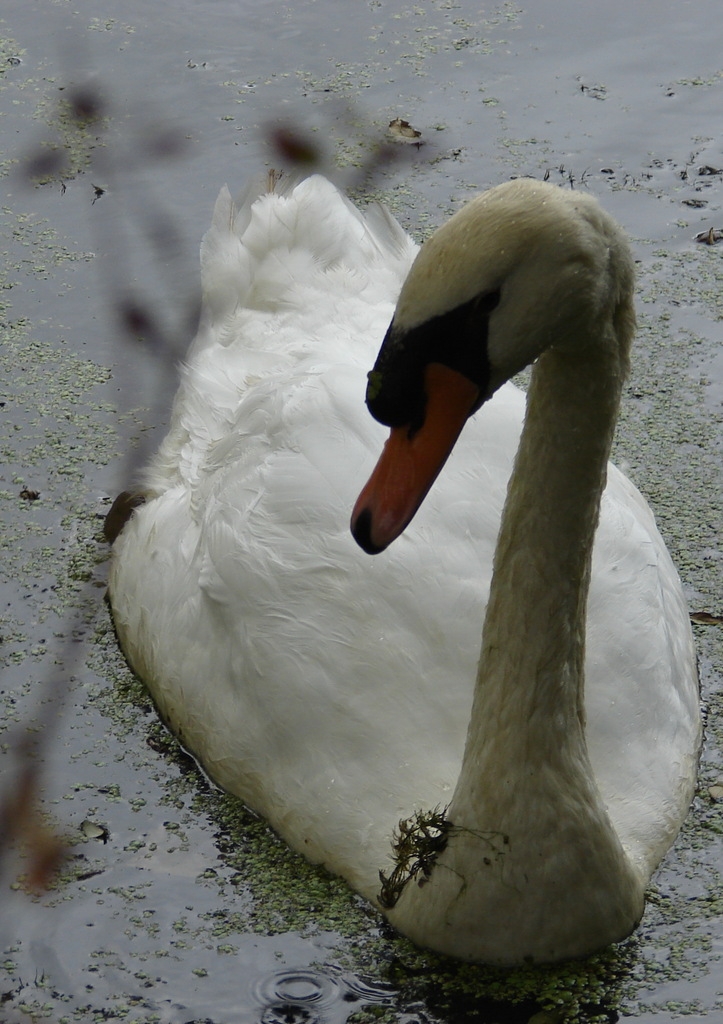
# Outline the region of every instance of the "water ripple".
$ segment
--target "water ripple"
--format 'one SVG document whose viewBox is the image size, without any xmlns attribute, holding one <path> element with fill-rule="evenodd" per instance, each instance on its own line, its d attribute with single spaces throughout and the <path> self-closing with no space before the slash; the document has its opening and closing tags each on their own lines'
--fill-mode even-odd
<svg viewBox="0 0 723 1024">
<path fill-rule="evenodd" d="M 345 1020 L 351 1010 L 350 1004 L 389 1003 L 395 991 L 390 987 L 371 984 L 354 976 L 309 968 L 283 970 L 263 977 L 254 988 L 254 994 L 261 1007 L 260 1024 L 329 1024 L 333 1021 Z"/>
</svg>

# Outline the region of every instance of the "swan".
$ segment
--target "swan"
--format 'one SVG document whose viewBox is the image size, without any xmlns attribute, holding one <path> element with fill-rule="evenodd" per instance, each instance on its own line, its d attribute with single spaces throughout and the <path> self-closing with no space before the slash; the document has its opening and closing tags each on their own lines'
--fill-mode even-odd
<svg viewBox="0 0 723 1024">
<path fill-rule="evenodd" d="M 633 485 L 607 461 L 634 327 L 632 258 L 622 231 L 591 197 L 531 180 L 517 180 L 481 193 L 418 248 L 381 206 L 361 213 L 326 180 L 318 176 L 235 203 L 223 188 L 201 250 L 203 303 L 198 333 L 184 364 L 167 435 L 127 508 L 116 510 L 108 591 L 117 635 L 131 667 L 145 682 L 164 720 L 217 783 L 259 813 L 298 851 L 343 877 L 416 943 L 456 957 L 505 965 L 580 957 L 628 935 L 641 919 L 646 882 L 676 835 L 692 799 L 701 733 L 695 654 L 683 590 L 648 506 Z M 527 399 L 508 378 L 534 363 Z"/>
</svg>

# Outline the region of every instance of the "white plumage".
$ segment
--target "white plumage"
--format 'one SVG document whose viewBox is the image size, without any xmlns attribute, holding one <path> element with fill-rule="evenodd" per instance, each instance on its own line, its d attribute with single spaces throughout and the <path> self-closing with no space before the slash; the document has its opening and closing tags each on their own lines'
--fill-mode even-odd
<svg viewBox="0 0 723 1024">
<path fill-rule="evenodd" d="M 392 834 L 402 817 L 451 804 L 449 843 L 423 886 L 411 881 L 389 919 L 417 941 L 459 956 L 505 963 L 583 954 L 630 931 L 640 915 L 644 885 L 680 826 L 692 795 L 700 731 L 694 651 L 682 589 L 647 505 L 623 475 L 610 466 L 595 542 L 585 656 L 587 727 L 572 770 L 584 778 L 585 797 L 564 770 L 539 768 L 577 713 L 573 700 L 531 716 L 522 691 L 528 681 L 506 676 L 514 744 L 489 747 L 506 810 L 494 821 L 495 804 L 456 790 L 471 712 L 482 624 L 505 494 L 524 416 L 525 396 L 508 383 L 474 415 L 413 523 L 388 551 L 372 559 L 356 546 L 347 526 L 354 502 L 386 435 L 363 406 L 366 379 L 417 250 L 395 221 L 378 207 L 362 215 L 325 180 L 313 176 L 285 194 L 267 194 L 236 209 L 224 188 L 202 247 L 203 313 L 174 404 L 169 433 L 145 474 L 146 504 L 135 511 L 114 545 L 109 594 L 123 649 L 168 723 L 218 783 L 265 816 L 292 846 L 341 875 L 371 901 L 379 893 L 379 872 L 393 869 Z M 502 281 L 501 326 L 520 290 L 521 325 L 532 315 L 555 324 L 550 342 L 564 335 L 561 306 L 525 308 L 537 262 L 545 282 L 564 276 L 582 244 L 603 251 L 623 242 L 595 203 L 537 183 L 522 182 L 489 192 L 494 227 L 475 236 L 474 273 Z M 415 293 L 426 318 L 474 294 L 462 262 L 449 276 L 410 278 L 398 316 L 412 321 Z M 541 640 L 532 612 L 516 642 L 530 665 Z M 539 203 L 560 217 L 553 244 L 546 249 Z M 535 596 L 522 586 L 506 596 L 507 618 Z M 468 242 L 464 210 L 447 227 L 446 241 Z M 606 881 L 601 882 L 588 848 L 599 830 Z M 533 551 L 519 556 L 532 575 L 547 579 Z M 504 835 L 509 842 L 487 858 L 491 834 Z M 470 788 L 497 787 L 487 768 Z M 494 817 L 471 821 L 470 799 Z M 490 329 L 490 348 L 499 352 L 502 334 Z M 621 910 L 601 912 L 621 892 Z M 478 726 L 493 732 L 497 710 Z"/>
</svg>

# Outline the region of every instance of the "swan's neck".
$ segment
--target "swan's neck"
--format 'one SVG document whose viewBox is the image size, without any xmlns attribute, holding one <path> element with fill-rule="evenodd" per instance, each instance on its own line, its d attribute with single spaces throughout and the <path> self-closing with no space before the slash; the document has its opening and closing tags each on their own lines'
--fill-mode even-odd
<svg viewBox="0 0 723 1024">
<path fill-rule="evenodd" d="M 534 367 L 528 397 L 526 418 L 509 487 L 497 546 L 464 765 L 454 800 L 461 813 L 465 802 L 478 806 L 476 791 L 483 780 L 479 768 L 487 764 L 499 781 L 502 764 L 519 786 L 520 764 L 559 772 L 569 787 L 579 778 L 580 759 L 587 761 L 584 731 L 584 656 L 587 602 L 593 545 L 624 373 L 613 353 L 595 348 L 576 358 L 549 349 Z"/>
<path fill-rule="evenodd" d="M 417 940 L 453 953 L 460 934 L 462 955 L 506 962 L 561 958 L 593 949 L 630 933 L 642 911 L 642 886 L 622 848 L 601 799 L 587 753 L 584 716 L 584 637 L 592 548 L 625 367 L 616 350 L 590 348 L 572 357 L 549 349 L 533 369 L 526 420 L 508 493 L 496 554 L 472 713 L 461 774 L 447 815 L 451 826 L 447 848 L 438 858 L 427 886 L 408 885 L 399 904 L 399 919 L 411 916 L 424 923 Z M 511 890 L 517 890 L 516 917 L 509 914 Z"/>
</svg>

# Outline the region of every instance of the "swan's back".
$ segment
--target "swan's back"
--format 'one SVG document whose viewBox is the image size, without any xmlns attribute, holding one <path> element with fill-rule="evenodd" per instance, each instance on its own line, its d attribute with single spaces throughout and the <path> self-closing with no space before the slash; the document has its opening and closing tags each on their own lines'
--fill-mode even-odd
<svg viewBox="0 0 723 1024">
<path fill-rule="evenodd" d="M 416 249 L 392 218 L 380 211 L 362 216 L 323 179 L 310 178 L 286 195 L 269 194 L 236 210 L 224 189 L 202 248 L 204 305 L 199 332 L 183 369 L 168 436 L 145 476 L 150 501 L 135 513 L 115 544 L 110 586 L 113 613 L 123 648 L 169 724 L 218 782 L 265 816 L 294 847 L 340 873 L 371 899 L 378 891 L 378 870 L 389 867 L 391 833 L 402 816 L 449 802 L 460 767 L 479 651 L 479 637 L 500 515 L 524 411 L 524 398 L 507 386 L 469 423 L 448 465 L 411 527 L 388 552 L 371 561 L 355 544 L 348 531 L 350 509 L 386 434 L 363 407 L 366 378 Z M 680 823 L 691 789 L 681 763 L 695 748 L 696 711 L 689 628 L 677 577 L 646 505 L 622 475 L 611 469 L 596 546 L 587 655 L 588 734 L 598 783 L 623 843 L 642 869 L 657 861 Z"/>
</svg>

